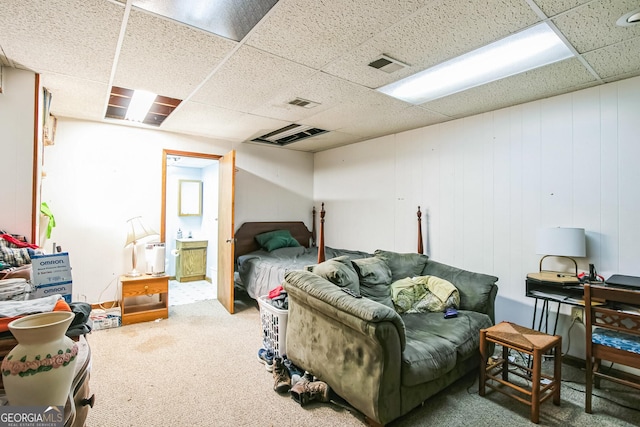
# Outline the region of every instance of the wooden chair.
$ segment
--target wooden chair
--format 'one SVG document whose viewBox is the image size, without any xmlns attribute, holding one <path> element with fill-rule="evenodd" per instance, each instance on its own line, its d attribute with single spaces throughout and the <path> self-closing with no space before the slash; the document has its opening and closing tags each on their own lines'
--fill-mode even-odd
<svg viewBox="0 0 640 427">
<path fill-rule="evenodd" d="M 586 339 L 586 379 L 585 412 L 592 413 L 592 392 L 593 386 L 599 389 L 601 377 L 640 390 L 640 376 L 624 372 L 619 374 L 612 372 L 602 372 L 600 368 L 603 360 L 626 366 L 640 369 L 640 313 L 634 313 L 633 310 L 628 310 L 629 306 L 636 306 L 640 311 L 640 291 L 636 291 L 619 288 L 584 284 Z M 606 304 L 601 304 L 602 300 L 606 300 Z"/>
</svg>

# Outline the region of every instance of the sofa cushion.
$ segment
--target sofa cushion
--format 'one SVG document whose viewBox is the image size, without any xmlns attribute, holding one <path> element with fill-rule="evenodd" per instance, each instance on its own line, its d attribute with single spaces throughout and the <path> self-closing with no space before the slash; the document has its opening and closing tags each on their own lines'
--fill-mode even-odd
<svg viewBox="0 0 640 427">
<path fill-rule="evenodd" d="M 460 294 L 460 308 L 466 310 L 478 311 L 492 315 L 493 311 L 493 301 L 491 301 L 491 292 L 498 278 L 494 276 L 472 272 L 431 260 L 425 265 L 422 275 L 433 275 L 449 281 L 457 288 Z"/>
<path fill-rule="evenodd" d="M 360 294 L 359 278 L 348 256 L 345 255 L 327 260 L 319 264 L 305 267 L 307 270 L 323 278 L 340 287 L 345 287 L 349 288 L 355 292 Z"/>
<path fill-rule="evenodd" d="M 380 303 L 395 310 L 391 297 L 390 287 L 391 279 L 391 272 L 388 266 L 382 259 L 375 257 L 358 259 L 352 259 L 352 263 L 358 275 L 360 284 L 360 293 L 365 297 Z"/>
<path fill-rule="evenodd" d="M 425 255 L 414 253 L 402 253 L 380 250 L 376 250 L 373 256 L 380 258 L 387 264 L 391 271 L 392 277 L 392 281 L 396 281 L 400 279 L 422 275 L 423 270 L 429 258 Z"/>
<path fill-rule="evenodd" d="M 463 360 L 477 354 L 479 347 L 479 333 L 480 329 L 492 326 L 491 319 L 485 314 L 463 310 L 460 310 L 457 318 L 444 319 L 443 313 L 425 313 L 405 314 L 401 316 L 405 324 L 406 346 L 402 356 L 402 384 L 406 386 L 413 386 L 436 379 L 454 368 L 458 360 Z"/>
</svg>

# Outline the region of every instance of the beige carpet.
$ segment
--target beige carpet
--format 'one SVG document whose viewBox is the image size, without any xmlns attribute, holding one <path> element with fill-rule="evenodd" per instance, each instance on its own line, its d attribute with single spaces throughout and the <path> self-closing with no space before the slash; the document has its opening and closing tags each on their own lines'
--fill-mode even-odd
<svg viewBox="0 0 640 427">
<path fill-rule="evenodd" d="M 228 315 L 216 299 L 171 307 L 169 319 L 97 331 L 88 336 L 93 356 L 91 387 L 97 397 L 87 420 L 88 427 L 142 426 L 365 426 L 362 415 L 331 404 L 313 403 L 302 408 L 287 395 L 280 395 L 273 391 L 273 378 L 257 360 L 256 353 L 262 342 L 258 309 L 251 302 L 237 304 L 237 314 Z M 488 392 L 487 397 L 477 396 L 477 375 L 470 375 L 395 422 L 390 426 L 510 426 L 531 425 L 527 407 L 495 392 Z M 584 375 L 579 370 L 563 365 L 563 378 L 576 381 L 563 383 L 561 407 L 556 407 L 549 401 L 542 404 L 540 425 L 561 426 L 640 426 L 640 412 L 611 403 L 610 399 L 638 408 L 640 401 L 637 391 L 616 393 L 606 389 L 598 391 L 608 399 L 594 397 L 594 415 L 584 414 Z"/>
</svg>

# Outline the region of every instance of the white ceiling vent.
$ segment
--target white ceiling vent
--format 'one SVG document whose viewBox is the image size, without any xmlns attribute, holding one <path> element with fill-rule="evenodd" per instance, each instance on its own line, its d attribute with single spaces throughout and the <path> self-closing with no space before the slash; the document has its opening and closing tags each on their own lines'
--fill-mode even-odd
<svg viewBox="0 0 640 427">
<path fill-rule="evenodd" d="M 252 140 L 253 142 L 270 143 L 268 144 L 283 146 L 327 132 L 326 130 L 297 124 L 292 124 L 261 136 Z"/>
<path fill-rule="evenodd" d="M 402 69 L 408 67 L 408 65 L 385 55 L 382 55 L 381 57 L 375 60 L 368 64 L 370 67 L 378 69 L 387 73 L 392 73 Z"/>
<path fill-rule="evenodd" d="M 294 100 L 290 101 L 289 100 L 289 104 L 309 109 L 317 106 L 321 104 L 319 103 L 301 98 L 295 98 Z"/>
</svg>

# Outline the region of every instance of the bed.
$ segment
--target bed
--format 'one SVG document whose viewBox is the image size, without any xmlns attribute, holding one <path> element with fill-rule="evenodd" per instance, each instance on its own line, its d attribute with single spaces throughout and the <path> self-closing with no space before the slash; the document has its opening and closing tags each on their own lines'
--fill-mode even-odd
<svg viewBox="0 0 640 427">
<path fill-rule="evenodd" d="M 324 237 L 325 210 L 323 202 L 320 213 L 319 230 L 316 234 L 316 211 L 314 207 L 313 214 L 312 230 L 308 229 L 302 221 L 292 222 L 246 222 L 235 232 L 235 286 L 256 300 L 281 284 L 287 271 L 303 269 L 307 266 L 316 264 L 335 257 L 346 255 L 353 259 L 365 258 L 373 256 L 369 253 L 355 250 L 339 249 L 325 246 Z M 300 246 L 279 248 L 269 251 L 261 248 L 255 237 L 276 230 L 287 230 Z M 418 207 L 418 253 L 423 253 L 423 248 L 420 207 Z"/>
<path fill-rule="evenodd" d="M 320 222 L 319 233 L 316 232 L 316 209 L 313 209 L 313 225 L 310 231 L 302 221 L 286 222 L 246 222 L 235 232 L 235 286 L 244 291 L 253 299 L 268 294 L 270 290 L 275 288 L 281 284 L 287 271 L 303 269 L 307 266 L 316 264 L 328 259 L 344 255 L 354 258 L 362 258 L 372 256 L 365 252 L 326 247 L 324 243 L 324 223 L 325 211 L 323 202 L 320 214 Z M 287 230 L 300 246 L 279 248 L 269 251 L 262 249 L 255 237 L 272 231 Z"/>
</svg>

